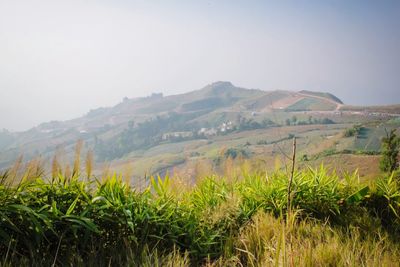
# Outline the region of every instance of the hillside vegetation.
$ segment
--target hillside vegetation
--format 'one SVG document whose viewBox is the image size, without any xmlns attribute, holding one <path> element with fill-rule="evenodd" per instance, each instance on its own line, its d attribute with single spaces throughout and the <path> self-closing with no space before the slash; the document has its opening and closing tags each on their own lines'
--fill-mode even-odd
<svg viewBox="0 0 400 267">
<path fill-rule="evenodd" d="M 268 92 L 255 89 L 247 89 L 235 86 L 229 82 L 215 82 L 201 89 L 178 95 L 164 96 L 160 93 L 154 93 L 147 97 L 135 98 L 124 98 L 122 102 L 112 107 L 93 109 L 84 116 L 68 121 L 55 121 L 44 123 L 27 131 L 18 133 L 11 133 L 4 131 L 0 133 L 0 169 L 8 167 L 20 154 L 24 154 L 25 159 L 31 159 L 39 155 L 50 158 L 61 146 L 68 154 L 72 151 L 76 140 L 81 139 L 92 149 L 97 150 L 98 161 L 120 158 L 131 152 L 155 146 L 161 142 L 162 135 L 172 132 L 178 132 L 191 131 L 194 136 L 202 129 L 207 129 L 205 133 L 211 135 L 220 128 L 222 124 L 230 121 L 236 125 L 240 124 L 240 118 L 252 119 L 258 123 L 257 118 L 253 118 L 256 114 L 271 115 L 274 110 L 282 110 L 294 105 L 299 101 L 297 110 L 314 111 L 323 106 L 323 110 L 335 110 L 336 106 L 330 97 L 310 94 L 306 95 L 294 92 L 282 91 L 274 91 Z M 129 143 L 123 151 L 117 151 L 119 144 L 113 144 L 111 149 L 107 143 L 126 141 L 126 132 L 132 132 Z M 274 120 L 269 116 L 275 125 L 283 124 L 280 120 Z M 287 111 L 292 111 L 290 107 Z"/>
<path fill-rule="evenodd" d="M 271 173 L 253 170 L 247 162 L 237 166 L 231 159 L 225 162 L 227 171 L 222 177 L 210 173 L 193 181 L 180 177 L 151 177 L 142 189 L 131 187 L 127 178 L 114 174 L 106 174 L 102 177 L 94 177 L 91 173 L 90 159 L 86 165 L 86 174 L 80 172 L 80 160 L 77 156 L 73 170 L 61 170 L 56 162 L 50 177 L 45 176 L 37 162 L 30 165 L 24 170 L 16 166 L 0 176 L 0 243 L 1 265 L 30 266 L 56 265 L 101 266 L 187 266 L 191 265 L 222 266 L 395 266 L 400 258 L 400 189 L 396 174 L 384 176 L 369 184 L 360 184 L 357 173 L 341 176 L 327 173 L 324 167 L 298 169 L 294 175 L 292 194 L 288 197 L 288 174 L 282 171 Z M 293 203 L 288 211 L 288 198 Z"/>
<path fill-rule="evenodd" d="M 248 89 L 236 86 L 229 82 L 215 82 L 200 89 L 183 94 L 165 96 L 160 93 L 154 93 L 146 97 L 136 98 L 124 98 L 122 102 L 112 107 L 94 109 L 84 116 L 68 121 L 55 121 L 44 123 L 27 131 L 19 133 L 0 131 L 0 170 L 5 170 L 20 158 L 25 163 L 38 157 L 45 162 L 45 170 L 51 171 L 51 159 L 56 153 L 65 163 L 73 160 L 75 143 L 80 139 L 85 143 L 83 150 L 94 155 L 96 163 L 95 174 L 99 175 L 110 167 L 119 172 L 130 172 L 137 180 L 145 176 L 185 171 L 187 176 L 194 180 L 196 175 L 193 167 L 199 162 L 208 162 L 213 164 L 214 173 L 220 173 L 220 162 L 226 158 L 225 151 L 234 151 L 255 162 L 260 161 L 274 162 L 281 154 L 290 151 L 290 139 L 294 136 L 298 137 L 300 157 L 309 165 L 316 166 L 325 161 L 339 172 L 353 172 L 357 167 L 363 180 L 372 179 L 379 173 L 377 156 L 380 152 L 380 140 L 385 134 L 385 129 L 389 130 L 399 128 L 400 124 L 396 110 L 389 107 L 391 113 L 383 113 L 367 107 L 363 110 L 348 108 L 339 99 L 328 93 L 304 91 L 294 92 L 279 90 L 269 92 L 256 89 Z M 358 127 L 357 133 L 346 135 L 345 131 L 351 131 Z"/>
</svg>

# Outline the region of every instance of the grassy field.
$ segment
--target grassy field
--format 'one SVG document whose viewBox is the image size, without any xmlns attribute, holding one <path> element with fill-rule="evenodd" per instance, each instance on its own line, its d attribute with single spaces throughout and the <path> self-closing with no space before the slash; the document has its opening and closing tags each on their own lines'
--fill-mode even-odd
<svg viewBox="0 0 400 267">
<path fill-rule="evenodd" d="M 77 154 L 72 170 L 61 169 L 55 160 L 51 175 L 44 175 L 40 162 L 31 162 L 26 168 L 18 164 L 0 176 L 0 266 L 239 266 L 396 266 L 400 258 L 400 187 L 398 174 L 381 174 L 373 180 L 361 183 L 357 173 L 337 175 L 323 167 L 312 168 L 305 166 L 295 171 L 292 185 L 288 194 L 290 174 L 276 166 L 276 172 L 266 172 L 256 168 L 256 162 L 228 159 L 222 163 L 224 171 L 220 176 L 204 170 L 202 175 L 190 180 L 180 176 L 160 178 L 150 177 L 147 184 L 141 188 L 132 187 L 129 178 L 108 171 L 102 176 L 93 176 L 90 158 L 83 165 Z"/>
</svg>

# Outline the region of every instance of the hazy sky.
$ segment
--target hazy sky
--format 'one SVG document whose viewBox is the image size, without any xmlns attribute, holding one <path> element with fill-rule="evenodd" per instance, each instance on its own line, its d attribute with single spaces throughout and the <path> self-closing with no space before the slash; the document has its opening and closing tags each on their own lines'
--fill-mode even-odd
<svg viewBox="0 0 400 267">
<path fill-rule="evenodd" d="M 242 87 L 270 90 L 276 89 L 328 91 L 335 94 L 348 104 L 379 104 L 400 103 L 400 1 L 233 1 L 149 1 L 111 1 L 0 0 L 0 129 L 23 130 L 45 121 L 70 119 L 82 115 L 92 108 L 115 105 L 124 97 L 144 96 L 154 92 L 174 94 L 200 88 L 214 81 L 225 80 Z"/>
</svg>

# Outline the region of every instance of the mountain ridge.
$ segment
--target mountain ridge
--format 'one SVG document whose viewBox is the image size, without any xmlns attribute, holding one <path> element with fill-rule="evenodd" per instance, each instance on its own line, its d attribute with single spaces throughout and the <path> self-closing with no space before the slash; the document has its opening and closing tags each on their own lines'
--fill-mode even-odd
<svg viewBox="0 0 400 267">
<path fill-rule="evenodd" d="M 189 98 L 194 101 L 189 101 L 182 104 L 188 104 L 192 102 L 206 98 L 206 96 L 225 97 L 230 93 L 236 95 L 239 93 L 246 94 L 245 97 L 268 97 L 272 105 L 276 97 L 270 95 L 279 94 L 297 95 L 300 93 L 306 93 L 313 97 L 312 93 L 328 94 L 337 99 L 338 104 L 342 104 L 343 102 L 335 96 L 329 93 L 322 93 L 303 90 L 298 92 L 285 90 L 264 91 L 259 89 L 250 89 L 234 86 L 231 82 L 225 81 L 216 81 L 218 82 L 211 83 L 200 89 L 181 94 L 169 95 L 165 96 L 161 93 L 153 93 L 152 95 L 144 97 L 126 98 L 121 102 L 113 106 L 96 108 L 91 110 L 83 116 L 63 121 L 56 120 L 42 123 L 28 130 L 27 131 L 37 128 L 47 128 L 52 125 L 59 125 L 63 123 L 72 123 L 78 120 L 93 119 L 98 116 L 105 115 L 111 116 L 119 114 L 123 112 L 127 113 L 132 112 L 138 112 L 138 114 L 152 114 L 161 113 L 167 111 L 176 111 L 176 107 L 180 105 Z M 151 107 L 148 105 L 160 105 L 162 104 L 167 104 L 166 108 Z M 133 109 L 132 105 L 137 105 L 137 107 Z M 150 107 L 155 111 L 150 111 Z M 280 109 L 278 106 L 274 109 Z M 169 100 L 173 103 L 168 103 Z"/>
<path fill-rule="evenodd" d="M 253 127 L 257 127 L 261 120 L 257 122 L 257 114 L 265 114 L 267 125 L 284 124 L 283 120 L 270 122 L 272 116 L 267 115 L 276 112 L 283 113 L 285 118 L 290 117 L 292 112 L 328 112 L 335 113 L 345 107 L 340 99 L 329 93 L 313 92 L 304 90 L 297 92 L 283 90 L 265 91 L 258 89 L 249 89 L 238 87 L 227 81 L 219 81 L 207 85 L 200 89 L 181 94 L 165 96 L 161 93 L 154 93 L 148 97 L 130 98 L 125 98 L 119 103 L 111 107 L 102 107 L 91 110 L 83 116 L 69 120 L 45 122 L 24 132 L 0 132 L 0 168 L 6 166 L 21 154 L 25 155 L 27 159 L 32 158 L 38 155 L 50 156 L 61 147 L 71 150 L 78 139 L 84 140 L 88 149 L 109 149 L 103 146 L 111 141 L 120 140 L 124 143 L 130 142 L 132 150 L 145 148 L 163 141 L 164 136 L 171 136 L 170 132 L 179 132 L 186 137 L 196 135 L 202 129 L 212 129 L 229 121 L 237 127 L 244 120 L 253 121 Z M 125 153 L 116 153 L 117 157 L 122 157 Z M 358 109 L 353 106 L 351 110 Z"/>
</svg>

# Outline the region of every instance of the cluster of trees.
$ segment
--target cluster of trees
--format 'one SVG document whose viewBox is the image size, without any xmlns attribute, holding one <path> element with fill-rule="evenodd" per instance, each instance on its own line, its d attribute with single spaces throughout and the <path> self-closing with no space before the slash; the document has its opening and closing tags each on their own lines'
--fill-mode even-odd
<svg viewBox="0 0 400 267">
<path fill-rule="evenodd" d="M 400 143 L 400 139 L 396 134 L 396 130 L 394 129 L 389 132 L 386 132 L 387 136 L 382 139 L 382 155 L 380 163 L 380 167 L 382 171 L 387 172 L 392 172 L 399 169 L 399 162 L 398 158 Z"/>
<path fill-rule="evenodd" d="M 245 158 L 247 158 L 250 156 L 250 152 L 243 148 L 238 147 L 236 148 L 230 147 L 232 148 L 228 148 L 221 151 L 221 154 L 213 159 L 213 163 L 217 166 L 218 166 L 227 159 Z"/>
<path fill-rule="evenodd" d="M 157 145 L 162 142 L 162 137 L 163 133 L 177 131 L 191 131 L 200 127 L 194 123 L 188 123 L 188 120 L 192 119 L 194 115 L 192 114 L 188 115 L 184 114 L 171 113 L 166 116 L 158 116 L 147 121 L 135 124 L 134 121 L 129 122 L 128 127 L 114 137 L 105 141 L 98 138 L 95 141 L 95 151 L 100 160 L 110 160 L 121 157 L 135 150 L 148 148 Z M 196 138 L 195 134 L 194 136 L 190 138 Z"/>
<path fill-rule="evenodd" d="M 237 148 L 227 148 L 229 149 L 225 150 L 224 155 L 225 158 L 230 158 L 234 159 L 238 157 L 239 156 L 245 157 L 245 158 L 249 156 L 247 151 L 243 149 Z"/>
<path fill-rule="evenodd" d="M 276 125 L 273 121 L 269 119 L 265 119 L 260 122 L 258 122 L 254 120 L 251 118 L 248 119 L 244 117 L 241 117 L 237 126 L 235 126 L 237 131 L 251 130 L 260 129 L 264 129 L 272 126 L 276 126 Z"/>
<path fill-rule="evenodd" d="M 321 124 L 334 124 L 336 123 L 332 120 L 328 118 L 318 119 L 319 118 L 314 118 L 311 116 L 308 117 L 308 120 L 298 120 L 298 119 L 295 115 L 291 117 L 293 118 L 287 118 L 285 122 L 287 126 L 294 125 L 302 125 Z"/>
<path fill-rule="evenodd" d="M 351 128 L 347 129 L 344 133 L 344 137 L 349 137 L 358 136 L 361 132 L 363 128 L 361 125 L 355 125 Z"/>
</svg>

